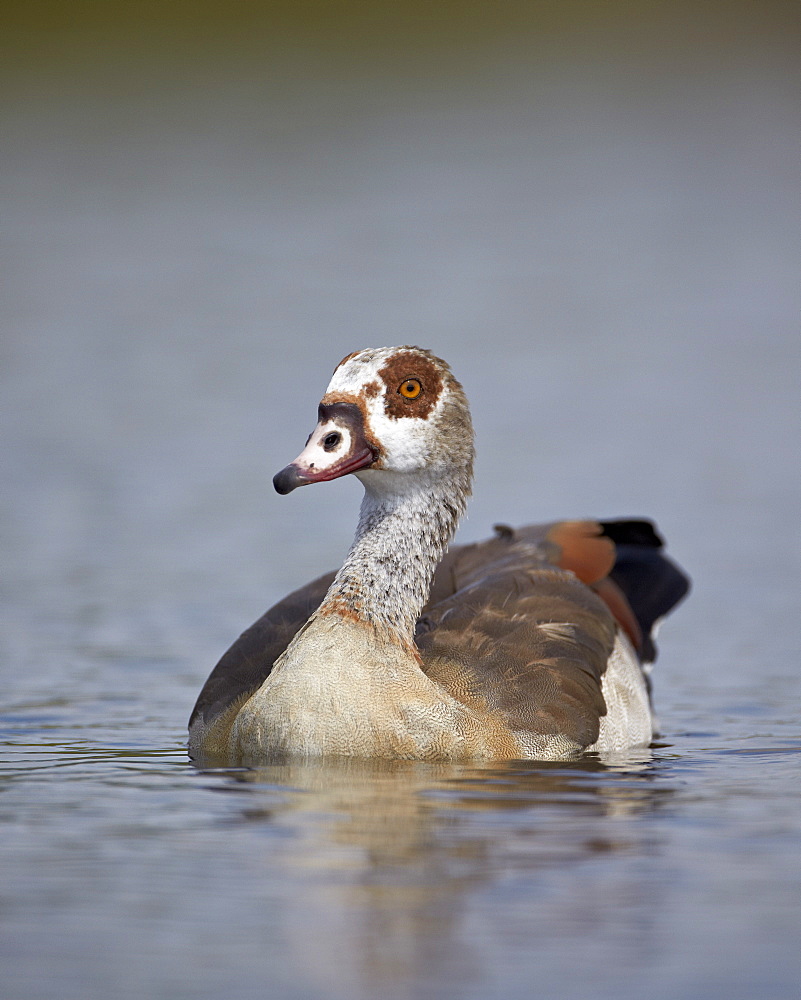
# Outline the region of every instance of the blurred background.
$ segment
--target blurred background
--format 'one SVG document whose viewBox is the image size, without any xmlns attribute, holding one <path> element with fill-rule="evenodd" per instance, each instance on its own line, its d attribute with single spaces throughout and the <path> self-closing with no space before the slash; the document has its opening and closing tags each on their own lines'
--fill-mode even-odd
<svg viewBox="0 0 801 1000">
<path fill-rule="evenodd" d="M 0 66 L 2 241 L 2 508 L 10 664 L 38 663 L 49 634 L 58 645 L 77 629 L 83 643 L 121 652 L 173 651 L 195 664 L 198 683 L 229 638 L 287 590 L 341 560 L 354 524 L 361 487 L 353 480 L 278 498 L 269 478 L 300 450 L 331 372 L 341 356 L 363 346 L 416 342 L 449 360 L 472 400 L 479 453 L 474 501 L 461 538 L 481 538 L 495 521 L 521 522 L 569 516 L 653 515 L 696 580 L 696 596 L 676 622 L 692 649 L 723 663 L 767 631 L 780 656 L 799 645 L 783 624 L 798 610 L 799 405 L 799 8 L 795 2 L 443 2 L 76 2 L 4 3 Z"/>
<path fill-rule="evenodd" d="M 0 672 L 3 988 L 12 1000 L 218 996 L 345 997 L 459 997 L 558 995 L 652 997 L 788 997 L 798 985 L 798 803 L 801 358 L 801 8 L 796 0 L 507 0 L 479 2 L 4 0 L 0 13 Z M 299 453 L 335 364 L 355 348 L 408 343 L 426 346 L 449 361 L 471 399 L 479 449 L 475 493 L 461 539 L 485 537 L 493 525 L 572 517 L 653 516 L 695 587 L 663 632 L 654 688 L 668 747 L 628 768 L 511 768 L 486 783 L 420 785 L 305 772 L 257 777 L 252 794 L 188 766 L 184 727 L 199 687 L 221 653 L 270 603 L 341 560 L 351 539 L 362 488 L 352 479 L 277 497 L 270 477 Z"/>
</svg>

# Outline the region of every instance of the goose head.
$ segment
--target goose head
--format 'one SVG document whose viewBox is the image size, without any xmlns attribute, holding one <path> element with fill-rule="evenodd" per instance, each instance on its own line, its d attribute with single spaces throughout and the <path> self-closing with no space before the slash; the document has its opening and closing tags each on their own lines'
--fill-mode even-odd
<svg viewBox="0 0 801 1000">
<path fill-rule="evenodd" d="M 340 361 L 319 405 L 318 422 L 300 455 L 274 477 L 274 487 L 282 495 L 300 486 L 333 480 L 352 473 L 357 476 L 370 494 L 404 494 L 443 479 L 456 480 L 464 493 L 469 492 L 473 458 L 473 434 L 469 408 L 462 387 L 452 374 L 447 364 L 427 350 L 411 346 L 360 350 Z"/>
</svg>

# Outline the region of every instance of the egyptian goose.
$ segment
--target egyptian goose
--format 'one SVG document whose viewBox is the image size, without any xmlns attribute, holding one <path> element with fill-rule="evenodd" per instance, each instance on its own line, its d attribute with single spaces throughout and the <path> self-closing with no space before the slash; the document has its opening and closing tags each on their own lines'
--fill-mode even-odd
<svg viewBox="0 0 801 1000">
<path fill-rule="evenodd" d="M 190 748 L 195 756 L 229 762 L 256 762 L 288 754 L 436 760 L 565 758 L 585 750 L 609 750 L 649 744 L 654 732 L 643 662 L 654 658 L 650 629 L 687 593 L 687 577 L 660 552 L 661 541 L 649 521 L 571 521 L 516 530 L 499 526 L 493 539 L 445 551 L 470 494 L 474 450 L 470 411 L 462 388 L 443 361 L 417 346 L 360 350 L 339 363 L 319 407 L 319 421 L 298 458 L 273 478 L 278 493 L 354 473 L 365 489 L 356 536 L 341 569 L 288 596 L 249 628 L 224 655 L 202 689 L 190 721 Z"/>
</svg>

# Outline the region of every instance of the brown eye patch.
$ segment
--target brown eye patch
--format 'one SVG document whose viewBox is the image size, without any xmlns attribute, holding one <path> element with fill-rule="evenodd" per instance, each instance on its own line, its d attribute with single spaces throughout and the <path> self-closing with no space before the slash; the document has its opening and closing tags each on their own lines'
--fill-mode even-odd
<svg viewBox="0 0 801 1000">
<path fill-rule="evenodd" d="M 442 377 L 436 365 L 424 355 L 409 351 L 402 351 L 393 355 L 379 373 L 388 389 L 385 399 L 385 413 L 391 417 L 427 417 L 438 401 L 442 388 Z"/>
</svg>

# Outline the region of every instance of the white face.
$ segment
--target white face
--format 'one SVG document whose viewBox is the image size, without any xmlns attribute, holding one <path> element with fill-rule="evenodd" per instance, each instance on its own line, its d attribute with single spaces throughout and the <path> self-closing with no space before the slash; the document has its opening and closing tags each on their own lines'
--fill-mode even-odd
<svg viewBox="0 0 801 1000">
<path fill-rule="evenodd" d="M 315 479 L 309 481 L 325 481 L 329 473 L 336 471 L 336 478 L 354 470 L 337 468 L 350 459 L 355 463 L 367 457 L 366 448 L 357 446 L 356 435 L 341 418 L 334 417 L 319 422 L 310 436 L 304 449 L 293 464 L 315 475 Z M 374 461 L 373 453 L 369 452 L 370 464 Z"/>
<path fill-rule="evenodd" d="M 468 409 L 460 388 L 444 363 L 416 347 L 366 349 L 344 359 L 335 371 L 320 405 L 320 420 L 301 455 L 276 478 L 276 488 L 285 493 L 297 485 L 334 479 L 352 472 L 373 486 L 381 489 L 387 473 L 406 474 L 426 472 L 435 475 L 442 466 L 472 460 L 472 433 Z M 400 478 L 392 475 L 393 488 L 403 488 Z M 455 432 L 455 449 L 447 437 Z"/>
<path fill-rule="evenodd" d="M 362 351 L 344 362 L 336 369 L 323 399 L 357 398 L 364 410 L 367 433 L 379 444 L 381 455 L 376 467 L 393 472 L 411 472 L 427 467 L 432 460 L 432 448 L 436 443 L 438 419 L 442 411 L 447 390 L 440 373 L 435 371 L 429 359 L 422 354 L 417 357 L 398 348 L 382 348 Z M 421 386 L 419 396 L 411 398 L 400 394 L 401 387 L 408 385 L 407 392 L 417 392 L 416 382 Z"/>
</svg>

